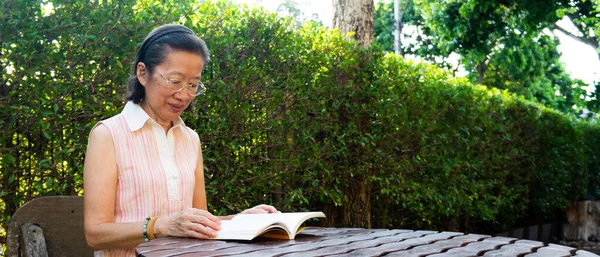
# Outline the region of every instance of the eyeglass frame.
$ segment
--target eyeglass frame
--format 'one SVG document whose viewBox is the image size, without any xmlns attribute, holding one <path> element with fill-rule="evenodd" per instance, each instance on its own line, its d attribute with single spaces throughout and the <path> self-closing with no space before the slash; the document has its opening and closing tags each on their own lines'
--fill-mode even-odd
<svg viewBox="0 0 600 257">
<path fill-rule="evenodd" d="M 202 81 L 198 81 L 197 85 L 198 87 L 196 94 L 191 94 L 192 87 L 193 83 L 189 83 L 189 85 L 184 84 L 186 83 L 181 82 L 181 84 L 182 84 L 180 88 L 176 90 L 172 90 L 168 88 L 164 87 L 163 88 L 171 90 L 173 94 L 174 93 L 180 92 L 184 89 L 182 88 L 187 88 L 187 91 L 188 95 L 196 97 L 205 93 L 207 89 Z M 159 72 L 155 71 L 161 78 L 165 80 L 166 83 L 171 83 L 169 84 L 177 85 L 172 79 L 168 79 Z"/>
</svg>

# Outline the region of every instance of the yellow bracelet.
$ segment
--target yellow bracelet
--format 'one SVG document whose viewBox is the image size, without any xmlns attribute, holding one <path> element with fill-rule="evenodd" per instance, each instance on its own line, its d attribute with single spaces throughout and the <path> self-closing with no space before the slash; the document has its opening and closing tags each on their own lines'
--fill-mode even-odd
<svg viewBox="0 0 600 257">
<path fill-rule="evenodd" d="M 156 239 L 156 237 L 154 233 L 154 227 L 155 223 L 158 218 L 158 216 L 154 216 L 156 217 L 152 217 L 148 224 L 148 238 L 151 240 Z"/>
</svg>

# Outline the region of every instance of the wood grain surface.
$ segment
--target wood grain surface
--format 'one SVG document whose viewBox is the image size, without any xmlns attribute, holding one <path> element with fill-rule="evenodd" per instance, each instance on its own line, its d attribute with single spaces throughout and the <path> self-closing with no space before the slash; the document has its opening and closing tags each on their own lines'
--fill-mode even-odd
<svg viewBox="0 0 600 257">
<path fill-rule="evenodd" d="M 493 237 L 488 235 L 468 234 L 457 232 L 419 231 L 395 229 L 324 228 L 312 227 L 306 229 L 293 240 L 279 240 L 260 238 L 249 241 L 229 241 L 201 240 L 185 238 L 162 238 L 141 244 L 135 249 L 139 257 L 157 257 L 218 256 L 254 256 L 258 257 L 279 256 L 291 257 L 296 256 L 417 256 L 446 257 L 455 256 L 459 257 L 474 256 L 518 257 L 525 256 L 529 257 L 542 256 L 548 257 L 557 256 L 569 256 L 590 257 L 599 255 L 565 246 L 530 240 L 523 240 L 507 237 Z"/>
</svg>

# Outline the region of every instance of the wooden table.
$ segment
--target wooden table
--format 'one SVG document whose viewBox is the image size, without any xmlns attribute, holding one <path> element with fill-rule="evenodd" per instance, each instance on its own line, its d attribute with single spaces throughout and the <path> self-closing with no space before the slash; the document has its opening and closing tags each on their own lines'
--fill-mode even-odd
<svg viewBox="0 0 600 257">
<path fill-rule="evenodd" d="M 589 257 L 598 255 L 585 251 L 565 246 L 553 244 L 546 245 L 542 242 L 505 237 L 493 237 L 488 235 L 468 234 L 453 232 L 420 231 L 396 229 L 392 230 L 382 229 L 329 228 L 307 228 L 293 240 L 279 240 L 258 238 L 251 241 L 231 241 L 201 240 L 185 238 L 162 238 L 141 244 L 136 248 L 137 256 L 152 257 L 178 256 L 257 256 L 261 257 L 272 256 L 373 256 L 426 256 L 430 257 L 455 256 L 459 257 L 472 256 L 508 256 L 547 257 L 570 256 Z"/>
</svg>

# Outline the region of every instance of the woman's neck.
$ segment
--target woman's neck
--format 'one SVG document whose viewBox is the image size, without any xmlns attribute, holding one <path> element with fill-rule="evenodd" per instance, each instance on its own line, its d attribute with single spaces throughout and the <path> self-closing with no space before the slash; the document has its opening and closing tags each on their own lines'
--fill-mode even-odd
<svg viewBox="0 0 600 257">
<path fill-rule="evenodd" d="M 171 121 L 165 120 L 160 118 L 157 114 L 152 108 L 145 100 L 140 103 L 140 107 L 147 113 L 149 117 L 161 126 L 165 131 L 165 133 L 167 133 L 169 129 L 173 127 L 173 122 Z"/>
</svg>

